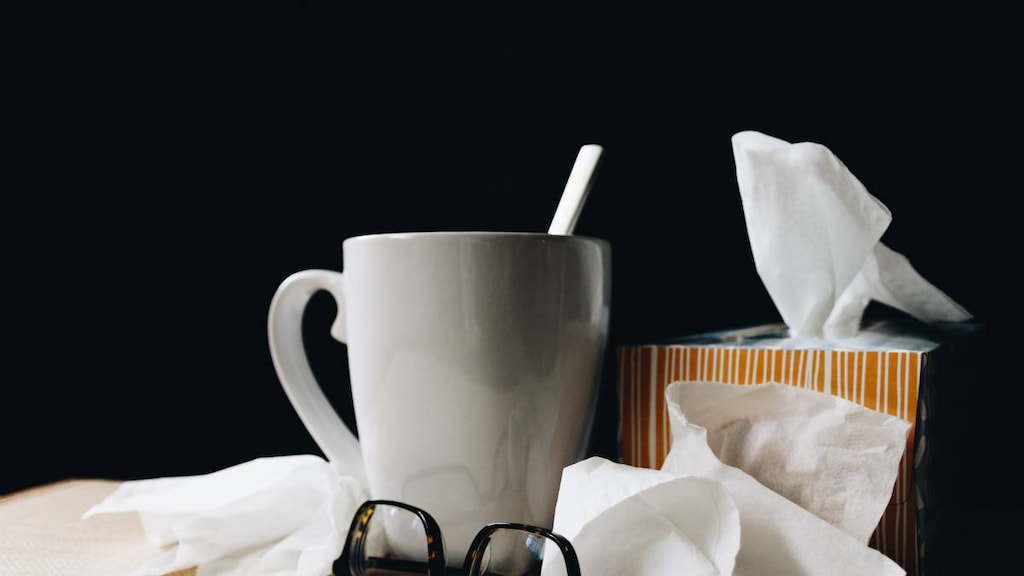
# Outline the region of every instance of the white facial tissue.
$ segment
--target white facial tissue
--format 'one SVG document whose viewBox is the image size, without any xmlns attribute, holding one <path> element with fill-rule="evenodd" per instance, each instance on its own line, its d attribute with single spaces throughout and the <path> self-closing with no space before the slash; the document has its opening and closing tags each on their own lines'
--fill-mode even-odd
<svg viewBox="0 0 1024 576">
<path fill-rule="evenodd" d="M 813 142 L 791 143 L 754 131 L 742 131 L 732 137 L 736 174 L 755 266 L 778 311 L 794 336 L 841 338 L 855 335 L 867 304 L 874 299 L 926 322 L 968 320 L 971 315 L 936 287 L 920 276 L 905 257 L 879 242 L 892 220 L 891 214 L 828 148 Z"/>
</svg>

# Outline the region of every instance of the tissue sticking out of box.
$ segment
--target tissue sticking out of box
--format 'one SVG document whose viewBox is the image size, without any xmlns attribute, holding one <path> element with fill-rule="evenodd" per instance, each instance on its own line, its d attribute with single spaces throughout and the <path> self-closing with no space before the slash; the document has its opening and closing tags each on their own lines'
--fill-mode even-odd
<svg viewBox="0 0 1024 576">
<path fill-rule="evenodd" d="M 917 273 L 905 257 L 881 244 L 880 239 L 893 218 L 887 207 L 874 197 L 834 154 L 824 146 L 811 142 L 791 143 L 754 131 L 741 131 L 732 137 L 737 180 L 756 269 L 785 323 L 795 336 L 842 338 L 857 334 L 866 307 L 873 299 L 927 322 L 969 320 L 972 315 Z"/>
</svg>

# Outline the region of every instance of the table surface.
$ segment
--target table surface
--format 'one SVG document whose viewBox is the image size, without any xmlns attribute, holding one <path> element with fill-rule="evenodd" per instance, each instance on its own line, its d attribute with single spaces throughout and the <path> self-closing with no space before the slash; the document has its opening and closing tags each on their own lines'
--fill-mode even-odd
<svg viewBox="0 0 1024 576">
<path fill-rule="evenodd" d="M 126 575 L 146 561 L 163 552 L 147 540 L 136 513 L 108 513 L 82 519 L 83 514 L 119 486 L 120 482 L 108 480 L 74 479 L 29 489 L 0 497 L 0 574 L 7 576 L 49 576 L 65 574 L 79 576 L 113 576 Z M 194 576 L 195 569 L 174 572 L 172 576 Z"/>
</svg>

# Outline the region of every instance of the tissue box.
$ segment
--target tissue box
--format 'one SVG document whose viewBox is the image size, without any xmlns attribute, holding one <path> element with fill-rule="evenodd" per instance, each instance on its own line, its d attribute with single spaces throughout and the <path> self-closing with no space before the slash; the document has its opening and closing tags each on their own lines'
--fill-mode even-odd
<svg viewBox="0 0 1024 576">
<path fill-rule="evenodd" d="M 862 330 L 854 337 L 835 342 L 791 336 L 785 323 L 698 334 L 651 344 L 620 345 L 617 351 L 620 461 L 633 466 L 660 468 L 672 442 L 664 395 L 665 386 L 676 380 L 709 381 L 743 385 L 775 382 L 829 393 L 906 420 L 913 424 L 890 502 L 869 544 L 895 561 L 911 575 L 928 572 L 927 541 L 946 541 L 937 537 L 946 527 L 935 521 L 947 516 L 942 509 L 952 505 L 955 490 L 936 472 L 949 466 L 941 440 L 955 425 L 957 398 L 979 389 L 972 382 L 983 325 L 973 322 L 924 324 L 909 318 L 865 319 Z"/>
</svg>

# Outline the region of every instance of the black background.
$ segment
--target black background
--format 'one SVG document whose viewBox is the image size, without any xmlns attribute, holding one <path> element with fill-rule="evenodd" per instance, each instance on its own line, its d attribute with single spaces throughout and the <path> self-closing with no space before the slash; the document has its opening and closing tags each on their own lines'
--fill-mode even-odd
<svg viewBox="0 0 1024 576">
<path fill-rule="evenodd" d="M 1014 349 L 1019 253 L 1020 136 L 1019 47 L 1000 14 L 886 14 L 861 22 L 839 15 L 767 25 L 762 14 L 736 13 L 713 19 L 694 13 L 563 19 L 549 15 L 409 13 L 370 15 L 338 6 L 298 5 L 237 11 L 52 11 L 10 24 L 30 31 L 12 46 L 6 93 L 12 96 L 4 207 L 6 367 L 0 399 L 0 493 L 71 477 L 138 478 L 206 473 L 260 456 L 319 452 L 281 391 L 267 350 L 266 315 L 271 296 L 287 274 L 307 268 L 343 269 L 341 242 L 361 233 L 425 230 L 546 231 L 579 146 L 595 142 L 606 148 L 601 167 L 575 232 L 609 239 L 613 247 L 613 308 L 610 346 L 780 320 L 752 264 L 729 138 L 739 130 L 757 130 L 787 140 L 827 145 L 894 215 L 883 241 L 997 334 L 984 384 L 995 392 L 964 407 L 964 438 L 956 482 L 964 494 L 962 562 L 1006 554 L 1010 519 L 1018 516 L 1013 435 L 1019 374 L 997 359 Z M 311 362 L 340 413 L 351 420 L 344 346 L 327 336 L 334 302 L 320 294 L 310 304 L 306 332 Z M 614 365 L 609 362 L 591 453 L 615 457 Z"/>
</svg>

